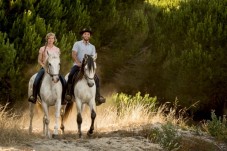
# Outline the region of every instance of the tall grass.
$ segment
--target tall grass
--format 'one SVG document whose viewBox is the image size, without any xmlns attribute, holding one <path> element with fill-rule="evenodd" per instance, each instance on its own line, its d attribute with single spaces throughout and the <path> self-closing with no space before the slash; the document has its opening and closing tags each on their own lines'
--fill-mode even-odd
<svg viewBox="0 0 227 151">
<path fill-rule="evenodd" d="M 16 144 L 19 142 L 24 141 L 28 138 L 26 132 L 25 132 L 19 127 L 22 125 L 20 125 L 22 118 L 20 118 L 16 115 L 10 111 L 6 111 L 8 104 L 4 105 L 6 106 L 1 106 L 0 104 L 0 131 L 1 129 L 0 136 L 0 144 L 6 146 Z"/>
<path fill-rule="evenodd" d="M 166 104 L 157 107 L 157 98 L 152 98 L 148 95 L 142 96 L 139 92 L 134 96 L 132 96 L 121 93 L 122 94 L 115 94 L 109 97 L 107 103 L 97 107 L 97 115 L 95 125 L 95 130 L 97 133 L 102 132 L 106 133 L 112 131 L 123 130 L 131 132 L 138 131 L 138 133 L 150 139 L 154 142 L 159 144 L 166 150 L 178 149 L 183 150 L 188 147 L 188 149 L 193 147 L 192 145 L 199 147 L 199 145 L 213 145 L 202 140 L 198 145 L 198 138 L 190 138 L 186 136 L 182 137 L 181 130 L 183 129 L 190 130 L 190 128 L 187 124 L 187 118 L 184 113 L 186 109 L 178 110 L 177 107 L 177 100 L 171 108 Z M 0 136 L 0 144 L 6 146 L 20 143 L 32 139 L 35 135 L 30 136 L 27 131 L 28 131 L 29 122 L 28 111 L 24 111 L 23 116 L 16 115 L 10 111 L 6 111 L 7 105 L 3 106 L 0 106 L 0 127 L 1 131 Z M 76 135 L 77 128 L 76 117 L 76 108 L 74 104 L 73 110 L 65 124 L 65 129 L 66 133 L 73 133 Z M 34 128 L 39 136 L 42 136 L 42 121 L 43 113 L 39 112 L 35 112 L 33 124 Z M 82 128 L 83 133 L 89 129 L 91 121 L 89 108 L 87 106 L 82 115 L 83 119 Z M 214 118 L 213 124 L 210 120 L 204 127 L 206 127 L 208 132 L 214 132 L 217 128 L 218 124 L 224 126 L 218 122 L 220 121 Z M 51 115 L 50 124 L 50 129 L 54 129 L 54 108 L 50 108 Z"/>
</svg>

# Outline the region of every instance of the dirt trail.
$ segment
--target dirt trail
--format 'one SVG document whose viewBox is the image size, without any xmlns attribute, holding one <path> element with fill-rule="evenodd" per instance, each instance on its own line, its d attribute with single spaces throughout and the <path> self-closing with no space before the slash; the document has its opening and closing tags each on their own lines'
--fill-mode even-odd
<svg viewBox="0 0 227 151">
<path fill-rule="evenodd" d="M 86 136 L 83 136 L 80 140 L 78 137 L 76 133 L 75 132 L 71 132 L 64 135 L 59 135 L 59 137 L 54 139 L 50 139 L 39 136 L 37 136 L 38 134 L 33 138 L 31 138 L 28 142 L 18 145 L 20 146 L 14 147 L 0 148 L 0 150 L 4 150 L 21 151 L 21 150 L 30 151 L 34 150 L 39 151 L 157 151 L 162 150 L 160 146 L 158 144 L 154 144 L 152 143 L 147 139 L 141 136 L 137 135 L 133 133 L 128 133 L 125 131 L 115 131 L 117 132 L 105 133 L 98 133 L 94 134 L 91 138 Z M 84 131 L 84 135 L 86 134 Z"/>
<path fill-rule="evenodd" d="M 18 144 L 7 147 L 0 146 L 0 150 L 9 151 L 163 151 L 159 144 L 152 143 L 150 140 L 146 139 L 147 130 L 153 127 L 160 126 L 157 121 L 161 121 L 154 117 L 153 122 L 145 117 L 148 117 L 144 113 L 142 108 L 137 108 L 133 110 L 133 112 L 119 120 L 117 113 L 114 109 L 110 108 L 105 108 L 105 106 L 102 108 L 98 108 L 97 113 L 97 118 L 95 124 L 95 131 L 93 136 L 89 137 L 86 135 L 86 131 L 89 129 L 90 123 L 90 113 L 86 111 L 83 115 L 83 120 L 82 127 L 83 137 L 79 140 L 77 132 L 76 113 L 74 109 L 69 118 L 65 123 L 65 127 L 66 127 L 64 136 L 61 134 L 56 138 L 49 139 L 42 136 L 42 112 L 36 110 L 33 125 L 33 134 L 29 136 L 26 136 L 25 141 Z M 211 138 L 196 135 L 189 132 L 185 132 L 183 137 L 186 142 L 182 142 L 183 148 L 179 151 L 185 151 L 184 146 L 187 145 L 187 149 L 192 151 L 197 150 L 204 151 L 211 150 L 211 148 L 204 148 L 204 145 L 211 146 L 215 148 L 214 150 L 221 151 L 227 150 L 226 144 L 218 144 Z M 29 121 L 29 115 L 27 111 L 24 116 L 24 120 L 21 124 L 22 129 L 28 131 Z M 53 132 L 54 122 L 53 114 L 54 112 L 52 110 L 52 116 L 50 125 L 51 135 Z"/>
</svg>

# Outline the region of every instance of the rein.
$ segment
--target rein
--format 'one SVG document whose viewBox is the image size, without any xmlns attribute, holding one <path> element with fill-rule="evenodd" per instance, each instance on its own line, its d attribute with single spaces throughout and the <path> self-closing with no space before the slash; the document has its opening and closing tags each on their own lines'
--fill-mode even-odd
<svg viewBox="0 0 227 151">
<path fill-rule="evenodd" d="M 59 74 L 52 74 L 49 69 L 49 67 L 50 66 L 46 65 L 47 70 L 45 71 L 53 78 L 55 76 L 59 76 L 61 74 L 57 73 Z"/>
<path fill-rule="evenodd" d="M 90 80 L 94 80 L 94 76 L 93 78 L 88 77 L 85 73 L 84 76 L 85 78 Z"/>
<path fill-rule="evenodd" d="M 81 77 L 85 77 L 86 80 L 94 80 L 95 76 L 95 74 L 91 79 L 84 71 L 85 66 L 89 63 L 87 61 L 83 60 L 82 64 L 82 68 L 81 66 L 80 71 L 76 79 L 77 82 L 79 80 L 83 78 Z"/>
<path fill-rule="evenodd" d="M 59 76 L 59 74 L 53 74 L 49 72 L 49 67 L 47 71 L 47 72 L 51 77 L 55 76 Z"/>
</svg>

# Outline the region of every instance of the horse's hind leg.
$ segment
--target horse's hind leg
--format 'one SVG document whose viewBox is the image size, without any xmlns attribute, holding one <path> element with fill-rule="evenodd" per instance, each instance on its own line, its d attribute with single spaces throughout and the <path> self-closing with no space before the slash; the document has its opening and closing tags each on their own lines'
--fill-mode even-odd
<svg viewBox="0 0 227 151">
<path fill-rule="evenodd" d="M 93 134 L 94 127 L 94 123 L 96 116 L 96 112 L 94 110 L 93 108 L 91 111 L 91 121 L 92 119 L 91 124 L 89 131 L 87 133 L 88 137 L 89 136 Z"/>
<path fill-rule="evenodd" d="M 30 102 L 29 103 L 30 117 L 30 121 L 29 130 L 29 134 L 33 133 L 32 132 L 32 128 L 33 130 L 32 126 L 32 122 L 34 114 L 34 104 Z"/>
<path fill-rule="evenodd" d="M 78 112 L 77 117 L 77 122 L 78 128 L 79 138 L 81 138 L 82 134 L 81 130 L 82 118 L 81 114 L 82 113 Z"/>
</svg>

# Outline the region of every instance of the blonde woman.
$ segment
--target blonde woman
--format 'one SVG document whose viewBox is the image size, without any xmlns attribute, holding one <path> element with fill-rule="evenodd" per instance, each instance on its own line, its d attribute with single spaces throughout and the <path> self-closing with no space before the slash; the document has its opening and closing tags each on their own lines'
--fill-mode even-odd
<svg viewBox="0 0 227 151">
<path fill-rule="evenodd" d="M 47 52 L 52 53 L 52 52 L 57 53 L 60 55 L 60 49 L 54 45 L 54 42 L 56 42 L 56 37 L 54 33 L 48 33 L 46 36 L 46 42 L 45 46 L 43 46 L 39 49 L 38 62 L 41 66 L 42 67 L 38 73 L 35 79 L 33 86 L 33 95 L 29 97 L 29 101 L 33 103 L 36 103 L 37 97 L 38 92 L 41 84 L 41 80 L 45 72 L 44 68 L 46 59 L 47 59 Z M 63 87 L 62 99 L 64 100 L 64 94 L 65 96 L 64 90 L 65 92 L 65 87 L 66 83 L 64 78 L 60 75 L 59 77 Z"/>
</svg>

